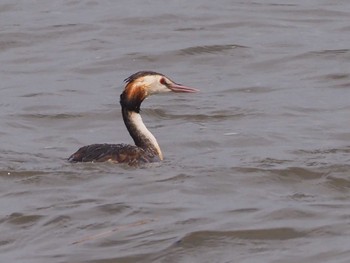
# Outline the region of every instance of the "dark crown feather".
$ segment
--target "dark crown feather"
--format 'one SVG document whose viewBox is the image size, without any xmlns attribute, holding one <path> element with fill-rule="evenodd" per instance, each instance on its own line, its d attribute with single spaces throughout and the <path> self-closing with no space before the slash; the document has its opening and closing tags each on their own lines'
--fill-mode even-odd
<svg viewBox="0 0 350 263">
<path fill-rule="evenodd" d="M 125 83 L 129 83 L 141 77 L 143 77 L 149 75 L 159 75 L 164 76 L 163 74 L 152 71 L 140 71 L 138 72 L 133 74 L 124 80 Z"/>
</svg>

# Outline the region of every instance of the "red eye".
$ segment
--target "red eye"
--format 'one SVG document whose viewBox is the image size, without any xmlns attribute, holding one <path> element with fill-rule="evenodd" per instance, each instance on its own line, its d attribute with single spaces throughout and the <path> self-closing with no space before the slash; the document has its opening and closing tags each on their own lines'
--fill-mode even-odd
<svg viewBox="0 0 350 263">
<path fill-rule="evenodd" d="M 161 78 L 160 81 L 161 84 L 163 85 L 167 85 L 165 78 Z"/>
</svg>

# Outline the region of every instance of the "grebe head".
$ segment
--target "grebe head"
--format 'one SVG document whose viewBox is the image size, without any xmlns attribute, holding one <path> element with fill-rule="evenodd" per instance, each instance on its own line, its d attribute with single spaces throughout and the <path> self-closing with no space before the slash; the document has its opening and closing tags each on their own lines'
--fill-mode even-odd
<svg viewBox="0 0 350 263">
<path fill-rule="evenodd" d="M 121 104 L 131 110 L 139 111 L 140 105 L 144 99 L 150 95 L 163 93 L 170 92 L 170 91 L 174 92 L 191 93 L 199 91 L 193 88 L 182 85 L 174 82 L 164 75 L 156 72 L 150 71 L 141 71 L 132 75 L 123 81 L 127 83 L 125 87 L 124 91 L 121 96 Z"/>
</svg>

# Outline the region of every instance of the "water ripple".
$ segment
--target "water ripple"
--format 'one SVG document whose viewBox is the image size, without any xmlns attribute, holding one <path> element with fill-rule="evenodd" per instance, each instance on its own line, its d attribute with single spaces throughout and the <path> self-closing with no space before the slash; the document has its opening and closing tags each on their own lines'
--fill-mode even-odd
<svg viewBox="0 0 350 263">
<path fill-rule="evenodd" d="M 199 46 L 189 47 L 184 49 L 180 49 L 179 52 L 180 55 L 198 55 L 203 53 L 207 53 L 211 54 L 215 53 L 219 53 L 230 50 L 238 48 L 247 48 L 247 47 L 239 45 L 229 44 L 231 45 L 217 45 Z"/>
</svg>

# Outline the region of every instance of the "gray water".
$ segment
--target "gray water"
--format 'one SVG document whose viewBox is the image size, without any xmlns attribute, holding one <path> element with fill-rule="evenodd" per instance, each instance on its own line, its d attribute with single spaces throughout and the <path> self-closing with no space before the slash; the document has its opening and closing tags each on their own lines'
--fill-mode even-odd
<svg viewBox="0 0 350 263">
<path fill-rule="evenodd" d="M 92 263 L 133 262 L 234 262 L 246 263 L 350 262 L 350 2 L 346 0 L 277 1 L 273 0 L 238 1 L 67 1 L 17 1 L 3 0 L 0 4 L 0 145 L 0 262 L 88 262 Z M 162 163 L 140 168 L 111 164 L 70 164 L 65 159 L 81 146 L 94 143 L 132 143 L 120 116 L 119 95 L 123 88 L 123 79 L 140 70 L 154 70 L 167 75 L 174 81 L 201 89 L 197 94 L 171 94 L 150 98 L 143 103 L 142 118 L 158 140 L 166 159 Z"/>
</svg>

